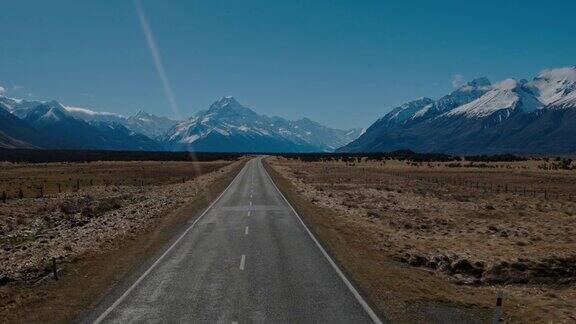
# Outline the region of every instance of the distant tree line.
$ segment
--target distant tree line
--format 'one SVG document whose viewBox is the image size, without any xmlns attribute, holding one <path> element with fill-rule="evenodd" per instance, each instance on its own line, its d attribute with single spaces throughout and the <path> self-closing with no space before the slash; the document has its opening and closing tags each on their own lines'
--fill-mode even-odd
<svg viewBox="0 0 576 324">
<path fill-rule="evenodd" d="M 332 161 L 342 161 L 351 163 L 363 161 L 362 159 L 369 161 L 400 160 L 404 160 L 416 162 L 431 162 L 435 161 L 440 162 L 446 162 L 459 160 L 459 158 L 445 154 L 433 153 L 418 153 L 408 150 L 401 150 L 397 151 L 384 153 L 380 152 L 376 153 L 293 153 L 275 154 L 288 159 L 298 159 L 307 162 Z"/>
<path fill-rule="evenodd" d="M 500 155 L 482 155 L 466 156 L 465 159 L 466 161 L 479 162 L 513 162 L 526 161 L 530 158 L 509 154 L 504 154 Z"/>
<path fill-rule="evenodd" d="M 0 149 L 0 161 L 13 162 L 41 163 L 56 162 L 80 162 L 103 161 L 206 161 L 225 160 L 229 161 L 236 160 L 245 155 L 244 153 L 195 152 L 165 152 L 131 151 L 107 151 L 85 150 L 44 150 L 22 149 Z"/>
<path fill-rule="evenodd" d="M 462 157 L 439 153 L 418 153 L 408 150 L 397 150 L 399 151 L 375 153 L 295 153 L 275 154 L 285 158 L 292 159 L 298 159 L 307 162 L 330 161 L 342 161 L 350 163 L 361 162 L 363 159 L 367 161 L 381 161 L 395 159 L 393 160 L 409 161 L 418 163 L 425 162 L 452 162 L 457 163 L 461 161 L 478 162 L 510 162 L 525 161 L 530 158 L 510 154 L 496 155 L 478 155 Z"/>
</svg>

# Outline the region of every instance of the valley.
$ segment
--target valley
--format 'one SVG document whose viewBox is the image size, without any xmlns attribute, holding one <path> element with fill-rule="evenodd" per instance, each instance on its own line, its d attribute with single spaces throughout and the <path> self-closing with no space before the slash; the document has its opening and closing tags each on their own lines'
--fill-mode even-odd
<svg viewBox="0 0 576 324">
<path fill-rule="evenodd" d="M 284 323 L 389 324 L 576 323 L 576 49 L 574 16 L 576 1 L 303 1 L 0 1 L 0 292 L 0 324 L 41 323 Z"/>
</svg>

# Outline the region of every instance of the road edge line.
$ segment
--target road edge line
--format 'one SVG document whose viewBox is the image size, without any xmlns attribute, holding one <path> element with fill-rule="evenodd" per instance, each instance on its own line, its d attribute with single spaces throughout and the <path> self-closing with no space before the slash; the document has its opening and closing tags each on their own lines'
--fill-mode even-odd
<svg viewBox="0 0 576 324">
<path fill-rule="evenodd" d="M 162 260 L 188 233 L 205 214 L 212 209 L 212 208 L 236 181 L 239 177 L 244 171 L 249 160 L 228 185 L 212 203 L 203 211 L 201 215 L 197 217 L 191 225 L 179 236 L 177 240 L 170 245 L 166 250 L 133 284 L 111 305 L 93 321 L 94 324 L 98 324 L 102 322 L 131 292 Z"/>
<path fill-rule="evenodd" d="M 272 183 L 277 191 L 281 196 L 297 217 L 300 222 L 310 237 L 314 242 L 339 276 L 356 299 L 375 324 L 383 324 L 382 320 L 378 316 L 358 291 L 332 258 L 327 252 L 304 222 L 301 217 L 292 205 L 287 199 L 278 187 L 270 175 L 267 169 L 262 165 L 263 168 L 268 178 Z M 258 163 L 262 164 L 262 159 L 260 159 Z"/>
</svg>

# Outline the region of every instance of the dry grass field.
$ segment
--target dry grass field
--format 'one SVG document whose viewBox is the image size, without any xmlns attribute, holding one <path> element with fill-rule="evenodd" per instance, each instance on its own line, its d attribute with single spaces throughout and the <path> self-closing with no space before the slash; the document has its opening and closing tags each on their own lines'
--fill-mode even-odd
<svg viewBox="0 0 576 324">
<path fill-rule="evenodd" d="M 468 163 L 442 162 L 418 163 L 394 160 L 351 162 L 334 161 L 308 162 L 280 157 L 267 159 L 279 177 L 288 181 L 282 189 L 296 193 L 290 198 L 306 218 L 311 227 L 379 308 L 393 320 L 401 322 L 430 321 L 441 305 L 456 305 L 485 318 L 490 315 L 498 289 L 505 292 L 504 309 L 506 320 L 513 322 L 576 322 L 576 170 L 556 170 L 557 161 L 533 160 L 514 162 Z"/>
<path fill-rule="evenodd" d="M 66 320 L 97 299 L 127 271 L 144 260 L 148 252 L 152 253 L 179 228 L 178 222 L 185 221 L 222 191 L 225 181 L 243 165 L 243 160 L 235 162 L 109 162 L 29 164 L 3 164 L 0 173 L 1 183 L 7 188 L 44 186 L 43 197 L 27 194 L 21 199 L 12 196 L 5 202 L 0 201 L 0 317 L 18 322 L 42 308 L 54 321 Z M 60 289 L 51 277 L 53 258 L 64 275 Z M 203 199 L 184 213 L 176 212 L 194 201 Z M 51 307 L 46 306 L 48 295 L 57 300 Z M 80 189 L 69 186 L 77 179 L 81 181 Z M 54 190 L 57 184 L 69 184 L 59 192 Z M 62 307 L 60 314 L 53 306 Z"/>
<path fill-rule="evenodd" d="M 161 185 L 177 183 L 191 179 L 199 175 L 216 170 L 230 163 L 226 161 L 206 162 L 172 162 L 142 161 L 138 162 L 106 161 L 104 162 L 67 163 L 39 163 L 35 164 L 0 162 L 0 195 L 5 192 L 8 200 L 18 198 L 21 190 L 23 197 L 32 198 L 75 190 L 92 186 L 138 186 Z"/>
</svg>

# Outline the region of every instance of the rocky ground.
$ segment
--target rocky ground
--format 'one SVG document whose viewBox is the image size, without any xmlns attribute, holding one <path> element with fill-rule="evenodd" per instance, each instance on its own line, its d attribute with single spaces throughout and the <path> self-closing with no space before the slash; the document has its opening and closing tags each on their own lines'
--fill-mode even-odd
<svg viewBox="0 0 576 324">
<path fill-rule="evenodd" d="M 135 235 L 162 217 L 190 200 L 222 174 L 228 171 L 232 166 L 228 163 L 217 163 L 215 168 L 204 168 L 205 172 L 188 172 L 195 177 L 183 182 L 168 184 L 139 186 L 129 185 L 97 185 L 73 191 L 36 198 L 12 199 L 0 204 L 0 286 L 24 282 L 29 283 L 39 281 L 50 272 L 52 257 L 60 264 L 70 263 L 88 252 L 95 251 L 118 237 L 129 237 Z M 136 169 L 141 167 L 135 162 Z"/>
<path fill-rule="evenodd" d="M 340 227 L 348 234 L 358 236 L 350 241 L 362 246 L 356 248 L 379 251 L 378 256 L 384 263 L 424 270 L 443 280 L 446 285 L 465 286 L 466 292 L 478 293 L 477 304 L 485 307 L 491 301 L 481 301 L 487 291 L 503 289 L 514 298 L 513 314 L 518 319 L 571 321 L 576 320 L 576 217 L 576 204 L 573 199 L 576 181 L 576 171 L 544 170 L 534 162 L 519 162 L 478 168 L 423 164 L 397 161 L 349 163 L 341 162 L 304 162 L 279 158 L 271 161 L 274 168 L 291 181 L 300 195 L 316 206 L 334 211 L 340 216 L 331 218 L 329 227 Z M 459 299 L 457 293 L 442 299 Z"/>
</svg>

